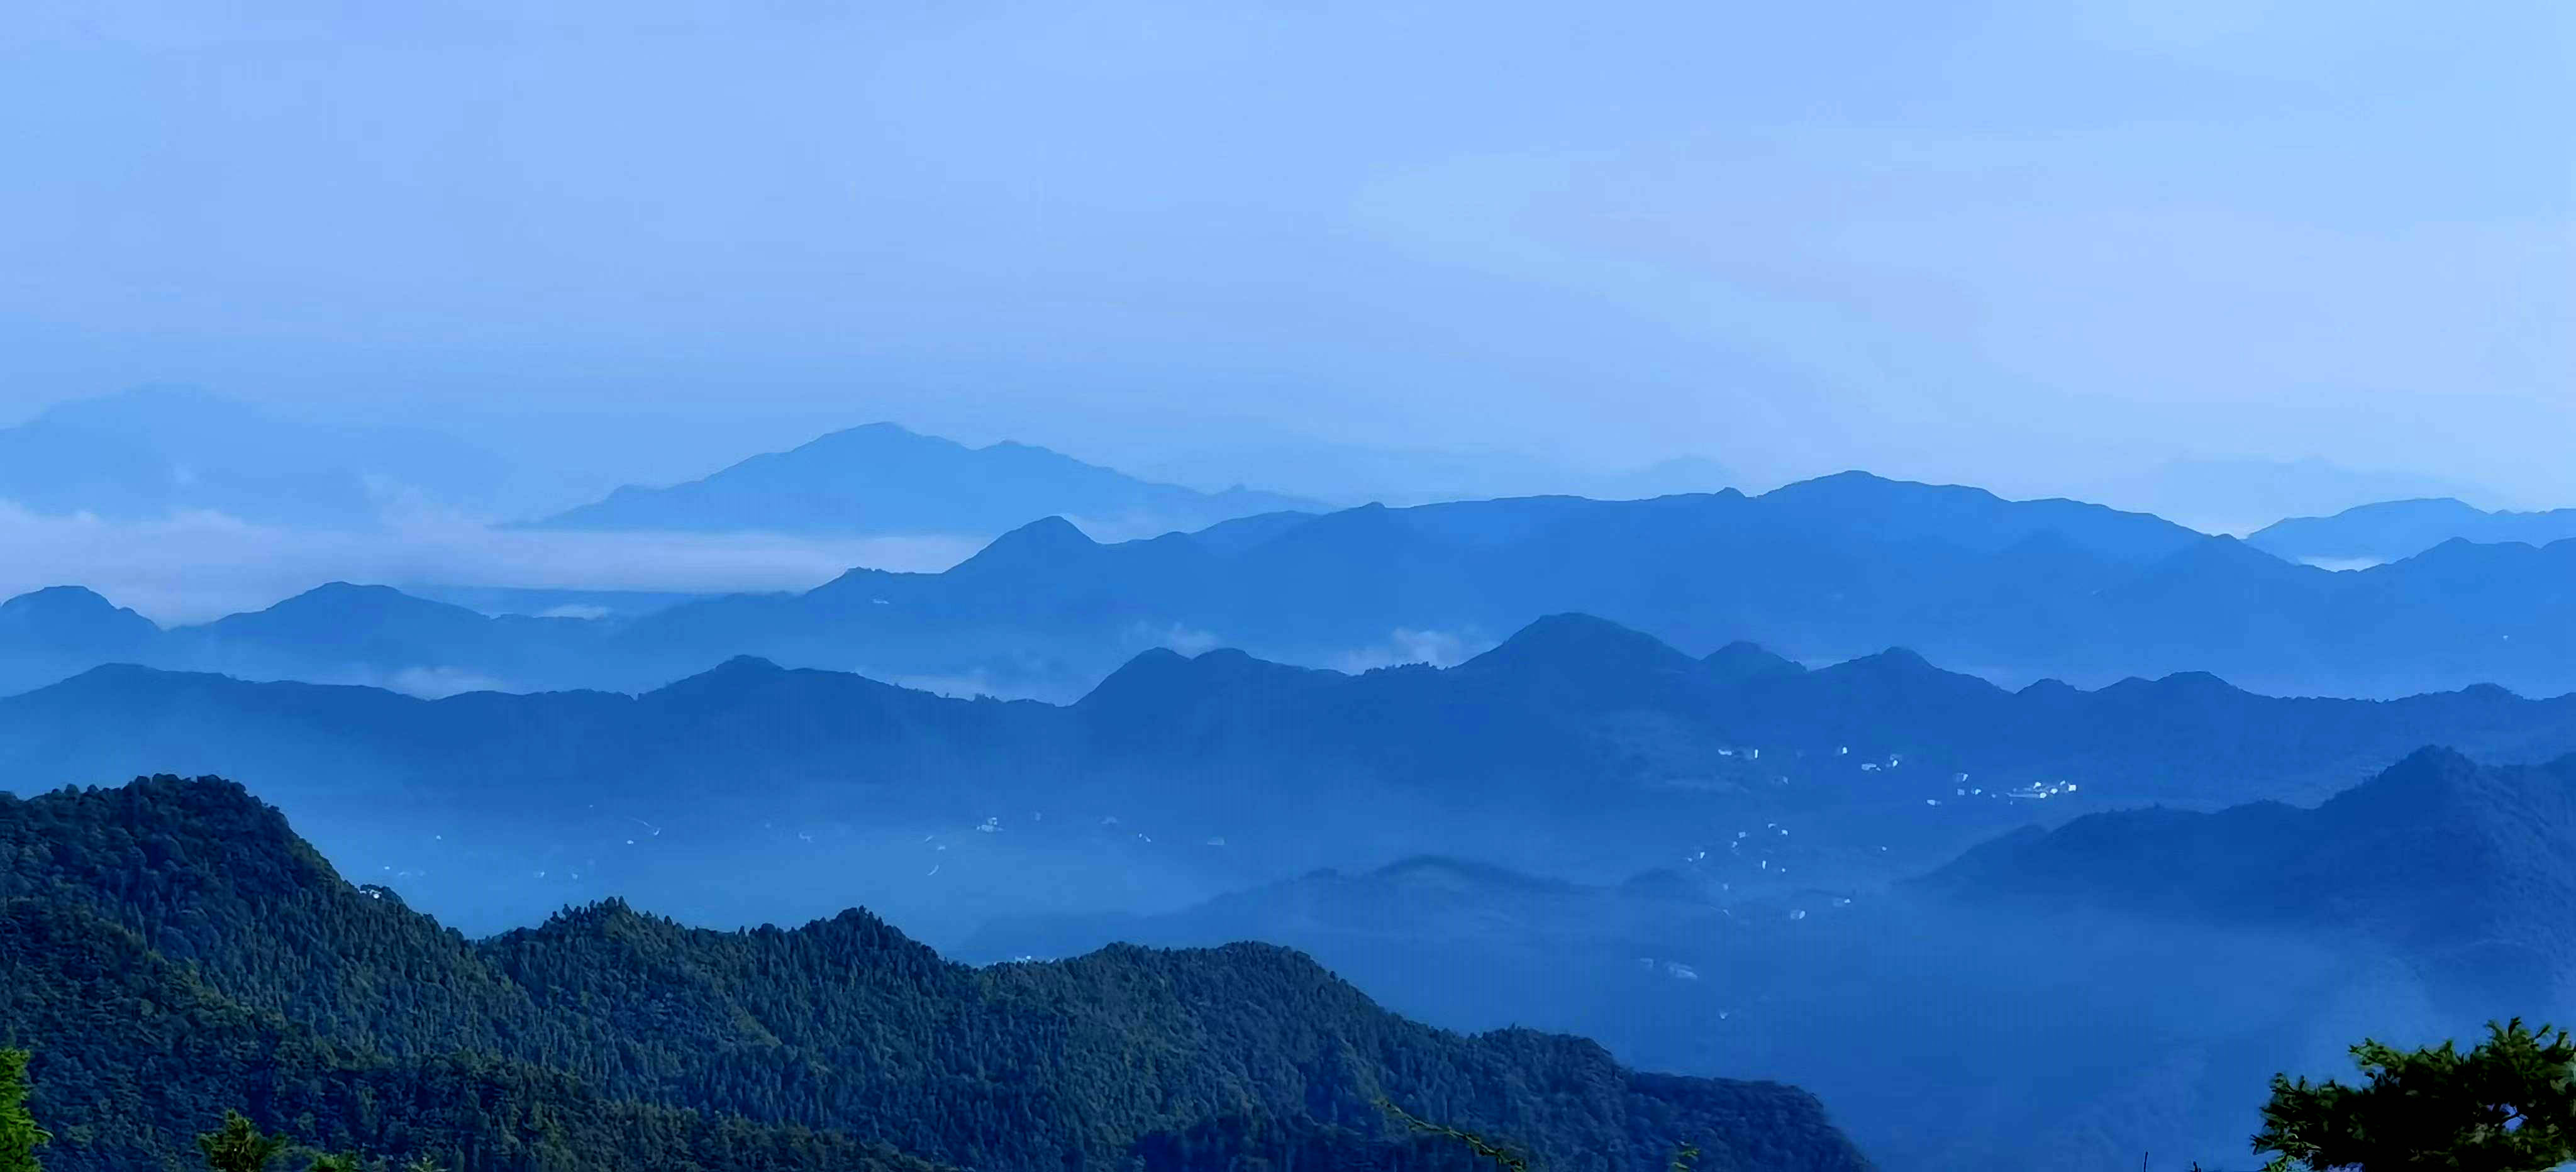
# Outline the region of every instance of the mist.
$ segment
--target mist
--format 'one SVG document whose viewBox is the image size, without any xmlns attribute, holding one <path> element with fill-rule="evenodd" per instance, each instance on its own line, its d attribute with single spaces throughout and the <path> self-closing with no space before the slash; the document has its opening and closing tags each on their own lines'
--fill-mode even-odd
<svg viewBox="0 0 2576 1172">
<path fill-rule="evenodd" d="M 26 0 L 0 25 L 0 734 L 0 1135 L 54 1134 L 47 1168 L 176 1167 L 228 1112 L 369 1167 L 1442 1168 L 1470 1159 L 1375 1112 L 1420 1091 L 1426 1117 L 1597 1172 L 1660 1172 L 1679 1143 L 1728 1172 L 2244 1170 L 2273 1074 L 2350 1078 L 2354 1041 L 2423 1045 L 2576 1009 L 2576 508 L 2576 472 L 2575 5 L 2104 0 L 1801 4 L 1095 0 L 1091 2 Z"/>
<path fill-rule="evenodd" d="M 329 581 L 566 589 L 728 593 L 811 589 L 854 566 L 925 572 L 944 570 L 982 544 L 975 536 L 939 536 L 827 539 L 756 534 L 597 533 L 512 530 L 456 516 L 412 516 L 367 529 L 338 530 L 256 524 L 213 513 L 189 513 L 156 520 L 112 520 L 89 515 L 47 516 L 0 504 L 0 539 L 13 555 L 0 570 L 0 593 L 14 594 L 52 585 L 83 585 L 164 625 L 195 623 L 260 608 Z"/>
<path fill-rule="evenodd" d="M 2116 496 L 2169 460 L 2303 461 L 2466 484 L 2497 505 L 2576 498 L 2552 439 L 2575 429 L 2571 185 L 2543 142 L 2572 95 L 2565 8 L 2514 2 L 2463 18 L 2404 5 L 1941 4 L 1902 12 L 1642 4 L 1579 13 L 1525 6 L 1173 5 L 887 7 L 459 4 L 401 14 L 292 3 L 220 20 L 189 4 L 47 2 L 23 12 L 0 47 L 0 102 L 24 166 L 0 206 L 0 402 L 37 405 L 175 378 L 315 417 L 422 421 L 555 466 L 589 490 L 673 479 L 836 426 L 887 418 L 969 441 L 1018 438 L 1114 464 L 1312 492 L 1317 448 L 1516 452 L 1599 473 L 1700 456 L 1759 486 L 1850 467 L 2034 494 Z"/>
</svg>

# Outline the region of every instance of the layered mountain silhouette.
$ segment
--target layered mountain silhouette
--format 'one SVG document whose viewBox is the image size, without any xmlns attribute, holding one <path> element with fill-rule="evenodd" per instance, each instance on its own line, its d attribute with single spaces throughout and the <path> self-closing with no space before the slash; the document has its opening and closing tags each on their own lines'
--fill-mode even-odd
<svg viewBox="0 0 2576 1172">
<path fill-rule="evenodd" d="M 2450 749 L 2426 749 L 2313 809 L 2261 802 L 2212 812 L 2148 809 L 2091 814 L 2049 831 L 2027 830 L 1979 848 L 1920 881 L 1923 889 L 1959 900 L 1994 906 L 2127 915 L 2150 919 L 2268 930 L 2347 933 L 2376 940 L 2434 969 L 2449 982 L 2489 987 L 2542 1004 L 2563 1004 L 2576 966 L 2576 939 L 2563 912 L 2576 901 L 2576 756 L 2541 765 L 2481 765 Z"/>
<path fill-rule="evenodd" d="M 1167 882 L 1226 883 L 1428 852 L 1544 857 L 1561 873 L 1616 874 L 1711 850 L 1747 885 L 1877 879 L 1942 860 L 1983 835 L 2110 805 L 2322 798 L 2424 742 L 2446 742 L 2498 761 L 2576 752 L 2576 699 L 2526 700 L 2494 687 L 2379 702 L 2259 697 L 2202 674 L 2083 690 L 2047 683 L 2012 692 L 1897 650 L 1811 671 L 1747 646 L 1695 659 L 1638 632 L 1582 615 L 1547 617 L 1458 668 L 1400 667 L 1353 675 L 1270 663 L 1235 651 L 1142 653 L 1075 704 L 956 699 L 859 677 L 743 659 L 645 694 L 476 692 L 430 702 L 368 687 L 249 682 L 217 675 L 110 666 L 0 703 L 0 785 L 23 792 L 124 775 L 155 759 L 251 779 L 339 850 L 389 870 L 427 869 L 426 904 L 480 926 L 513 921 L 587 893 L 644 892 L 693 917 L 764 919 L 809 874 L 882 884 L 879 905 L 949 921 L 1055 899 L 1112 903 L 1139 867 Z M 1768 823 L 1799 825 L 1791 878 L 1727 852 L 1734 833 Z M 939 840 L 971 844 L 945 858 L 869 837 L 892 826 L 945 835 L 991 819 L 1012 833 Z M 1097 880 L 1022 881 L 1033 851 Z"/>
<path fill-rule="evenodd" d="M 2289 561 L 2335 566 L 2367 565 L 2407 559 L 2453 541 L 2481 544 L 2518 543 L 2537 547 L 2576 538 L 2576 509 L 2524 512 L 2483 510 L 2452 498 L 2425 498 L 2362 505 L 2328 516 L 2296 517 L 2277 522 L 2247 537 L 2248 543 Z"/>
<path fill-rule="evenodd" d="M 1126 533 L 1195 529 L 1239 516 L 1318 508 L 1310 501 L 1238 487 L 1215 493 L 1145 481 L 1035 446 L 1006 441 L 976 449 L 885 422 L 830 433 L 795 449 L 755 456 L 695 481 L 667 487 L 625 486 L 603 500 L 546 518 L 540 525 L 554 528 L 689 531 L 761 531 L 806 534 L 993 534 L 1051 513 L 1075 516 L 1106 531 Z"/>
<path fill-rule="evenodd" d="M 950 963 L 859 910 L 786 930 L 694 931 L 611 900 L 565 911 L 540 927 L 470 942 L 405 906 L 398 889 L 347 881 L 270 810 L 227 782 L 160 777 L 0 803 L 0 973 L 11 996 L 11 1041 L 33 1047 L 34 1112 L 58 1135 L 46 1166 L 78 1170 L 156 1166 L 179 1157 L 227 1109 L 243 1109 L 315 1146 L 431 1155 L 489 1168 L 1058 1168 L 1108 1160 L 1153 1168 L 1218 1167 L 1305 1151 L 1321 1166 L 1466 1169 L 1474 1153 L 1408 1136 L 1375 1102 L 1490 1133 L 1562 1166 L 1643 1170 L 1692 1142 L 1720 1169 L 1860 1170 L 1868 1166 L 1808 1095 L 1784 1086 L 1630 1073 L 1592 1043 L 1516 1030 L 1466 1038 L 1400 1020 L 1299 954 L 1256 944 L 1174 954 L 1119 947 L 1067 962 L 974 969 Z"/>
<path fill-rule="evenodd" d="M 157 519 L 185 511 L 209 511 L 256 523 L 343 528 L 373 525 L 386 508 L 416 496 L 457 508 L 490 507 L 509 472 L 496 456 L 442 434 L 417 428 L 332 426 L 294 419 L 184 386 L 146 388 L 60 404 L 0 433 L 0 499 L 44 514 L 88 514 L 117 519 Z"/>
<path fill-rule="evenodd" d="M 1321 870 L 1153 914 L 1015 916 L 996 920 L 963 946 L 966 956 L 1071 955 L 1114 940 L 1177 948 L 1254 937 L 1305 950 L 1399 1009 L 1457 1029 L 1514 1021 L 1595 1036 L 1629 1061 L 1668 1069 L 1749 1071 L 1816 1089 L 1863 1144 L 1892 1165 L 1931 1168 L 2116 1166 L 2143 1133 L 2188 1159 L 2227 1161 L 2241 1148 L 2244 1105 L 2276 1070 L 2332 1072 L 2355 1030 L 2390 1038 L 2441 1037 L 2527 1005 L 2535 1014 L 2565 1006 L 2576 949 L 2563 912 L 2576 897 L 2576 758 L 2535 766 L 2482 766 L 2450 750 L 2424 749 L 2312 808 L 2265 802 L 2206 813 L 2164 808 L 2099 813 L 2013 833 L 1894 888 L 1822 884 L 1747 886 L 1737 850 L 1807 865 L 1788 849 L 1812 826 L 1752 827 L 1745 846 L 1659 866 L 1618 883 L 1576 884 L 1461 858 L 1423 857 L 1365 870 Z"/>
<path fill-rule="evenodd" d="M 733 653 L 907 675 L 1073 681 L 1096 677 L 1144 645 L 1213 641 L 1281 661 L 1327 665 L 1401 660 L 1426 632 L 1472 648 L 1550 612 L 1594 612 L 1695 652 L 1749 639 L 1800 661 L 1843 659 L 1894 644 L 2016 682 L 2050 676 L 2093 685 L 2131 676 L 2207 669 L 2270 692 L 2386 696 L 2490 682 L 2538 695 L 2576 688 L 2576 625 L 2565 622 L 2576 547 L 2452 546 L 2359 574 L 2331 574 L 2146 517 L 2067 502 L 2006 502 L 1976 490 L 1901 484 L 1854 475 L 1803 483 L 1752 498 L 1730 493 L 1625 503 L 1546 498 L 1396 509 L 1364 508 L 1255 529 L 1098 546 L 1055 521 L 1023 527 L 944 575 L 855 571 L 799 597 L 715 601 L 663 611 L 625 632 L 626 646 L 671 665 Z"/>
<path fill-rule="evenodd" d="M 2231 458 L 2190 458 L 2170 460 L 2138 474 L 2109 476 L 2085 487 L 2091 498 L 2118 502 L 2214 532 L 2246 532 L 2282 518 L 2328 514 L 2373 501 L 2441 496 L 2479 495 L 2479 486 L 2450 478 L 2382 469 L 2353 468 L 2312 457 L 2290 460 Z"/>
<path fill-rule="evenodd" d="M 605 654 L 615 624 L 574 618 L 492 615 L 378 586 L 333 581 L 265 608 L 195 625 L 165 628 L 82 587 L 49 587 L 0 602 L 0 689 L 23 690 L 105 664 L 145 664 L 232 674 L 245 678 L 367 683 L 434 695 L 555 679 L 578 672 L 582 658 Z"/>
<path fill-rule="evenodd" d="M 1849 473 L 1752 496 L 1729 493 L 1626 502 L 1544 498 L 1242 518 L 1195 532 L 1103 545 L 1055 517 L 1016 527 L 961 564 L 935 575 L 857 569 L 805 593 L 707 598 L 604 623 L 495 618 L 423 605 L 396 616 L 382 598 L 333 587 L 279 605 L 311 616 L 308 625 L 224 622 L 169 632 L 143 649 L 104 644 L 87 659 L 313 680 L 393 682 L 409 673 L 508 688 L 649 688 L 741 654 L 979 692 L 1071 699 L 1146 648 L 1232 646 L 1277 662 L 1348 668 L 1418 659 L 1452 662 L 1544 615 L 1574 610 L 1613 619 L 1697 655 L 1749 640 L 1799 662 L 1842 660 L 1895 645 L 2012 684 L 2052 677 L 2087 687 L 2184 671 L 2210 671 L 2262 692 L 2386 697 L 2490 683 L 2535 696 L 2576 690 L 2576 541 L 2541 547 L 2454 542 L 2369 571 L 2337 573 L 2283 561 L 2235 539 L 2207 537 L 2154 518 L 2065 501 L 2008 502 L 1978 490 L 1899 483 Z M 55 646 L 44 658 L 0 648 L 0 684 L 34 687 L 76 652 Z M 366 629 L 380 638 L 308 640 L 297 632 L 326 625 Z"/>
<path fill-rule="evenodd" d="M 1679 455 L 1617 470 L 1586 470 L 1524 452 L 1492 448 L 1410 447 L 1338 442 L 1274 434 L 1244 441 L 1203 443 L 1157 451 L 1148 470 L 1163 478 L 1202 482 L 1241 480 L 1271 485 L 1289 493 L 1346 504 L 1369 501 L 1404 505 L 1538 495 L 1568 495 L 1617 500 L 1714 491 L 1743 483 L 1736 470 L 1705 456 Z"/>
</svg>

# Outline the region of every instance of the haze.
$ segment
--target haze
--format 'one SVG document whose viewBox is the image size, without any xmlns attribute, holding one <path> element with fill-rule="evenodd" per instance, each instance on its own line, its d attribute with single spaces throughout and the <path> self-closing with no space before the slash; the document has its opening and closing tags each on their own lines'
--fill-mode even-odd
<svg viewBox="0 0 2576 1172">
<path fill-rule="evenodd" d="M 2545 2 L 2437 13 L 2403 4 L 1537 5 L 1111 4 L 593 4 L 35 4 L 0 37 L 0 115 L 12 156 L 0 210 L 0 414 L 171 380 L 309 415 L 429 424 L 559 469 L 558 507 L 627 480 L 675 480 L 836 427 L 883 418 L 973 442 L 1018 438 L 1149 475 L 1341 497 L 1384 487 L 1332 481 L 1334 450 L 1469 451 L 1601 471 L 1696 455 L 1752 488 L 1844 468 L 2153 507 L 2213 528 L 2265 523 L 2174 487 L 2171 461 L 2320 461 L 2392 491 L 2457 490 L 2491 506 L 2566 502 L 2576 181 L 2560 123 L 2576 97 L 2576 18 Z"/>
<path fill-rule="evenodd" d="M 2576 1167 L 2576 1106 L 2520 1103 L 2508 1136 L 2484 1087 L 2576 1077 L 2576 1045 L 2522 1025 L 2576 1017 L 2576 154 L 2576 9 L 2561 3 L 1514 3 L 575 0 L 31 2 L 0 24 L 0 1169 L 220 1167 L 1184 1172 L 1280 1168 L 1789 1172 L 2169 1172 L 2274 1167 Z"/>
</svg>

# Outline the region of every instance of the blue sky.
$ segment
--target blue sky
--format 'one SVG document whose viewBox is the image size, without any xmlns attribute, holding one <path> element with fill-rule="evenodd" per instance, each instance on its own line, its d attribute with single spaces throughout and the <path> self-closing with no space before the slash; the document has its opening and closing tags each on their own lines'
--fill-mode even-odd
<svg viewBox="0 0 2576 1172">
<path fill-rule="evenodd" d="M 0 417 L 141 382 L 184 382 L 320 415 L 425 421 L 655 479 L 877 417 L 978 441 L 1011 436 L 1191 479 L 1276 479 L 1300 442 L 1513 450 L 1601 469 L 1698 454 L 1764 483 L 1851 466 L 2026 492 L 2081 491 L 2175 458 L 2321 459 L 2485 486 L 2499 503 L 2575 504 L 2576 330 L 2576 10 L 2562 4 L 1988 3 L 1984 4 L 1054 3 L 139 3 L 37 0 L 0 29 L 0 126 L 13 171 L 0 190 Z"/>
</svg>

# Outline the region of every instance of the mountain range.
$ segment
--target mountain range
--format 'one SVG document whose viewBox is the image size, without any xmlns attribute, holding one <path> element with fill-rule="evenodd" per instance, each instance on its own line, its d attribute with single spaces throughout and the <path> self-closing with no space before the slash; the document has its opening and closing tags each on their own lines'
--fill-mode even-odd
<svg viewBox="0 0 2576 1172">
<path fill-rule="evenodd" d="M 1856 1172 L 1869 1166 L 1810 1097 L 1785 1086 L 1630 1073 L 1592 1043 L 1519 1030 L 1464 1037 L 1399 1020 L 1299 954 L 1254 944 L 1182 953 L 1118 947 L 1062 963 L 961 967 L 857 910 L 788 930 L 696 931 L 611 901 L 567 910 L 538 927 L 471 942 L 404 904 L 397 889 L 349 882 L 237 785 L 166 777 L 0 802 L 0 973 L 9 1042 L 34 1049 L 32 1109 L 56 1135 L 46 1166 L 74 1171 L 174 1166 L 227 1109 L 240 1109 L 318 1148 L 429 1155 L 484 1169 L 1068 1168 L 1095 1164 L 1207 1170 L 1306 1155 L 1319 1167 L 1465 1169 L 1474 1156 L 1462 1145 L 1408 1135 L 1377 1103 L 1495 1136 L 1558 1168 L 1659 1169 L 1682 1144 L 1698 1146 L 1705 1168 Z"/>
<path fill-rule="evenodd" d="M 2454 541 L 2479 544 L 2517 543 L 2537 547 L 2576 538 L 2576 509 L 2524 512 L 2483 510 L 2452 498 L 2429 498 L 2382 502 L 2354 507 L 2329 516 L 2295 517 L 2278 522 L 2248 536 L 2248 543 L 2289 561 L 2328 566 L 2366 566 L 2413 557 Z"/>
<path fill-rule="evenodd" d="M 2351 933 L 2371 938 L 2436 971 L 2448 983 L 2495 988 L 2498 1002 L 2514 998 L 2550 1005 L 2576 1003 L 2576 937 L 2562 911 L 2576 901 L 2576 756 L 2536 765 L 2483 765 L 2449 749 L 2426 749 L 2312 809 L 2265 802 L 2206 812 L 2151 808 L 2089 814 L 2052 829 L 2028 828 L 1977 848 L 1918 882 L 1923 889 L 1954 900 L 2046 911 L 2077 910 L 2266 931 Z"/>
<path fill-rule="evenodd" d="M 1254 937 L 1304 949 L 1398 1009 L 1456 1029 L 1517 1022 L 1596 1037 L 1629 1062 L 1683 1071 L 1720 1069 L 1794 1081 L 1823 1095 L 1858 1141 L 1893 1167 L 2121 1167 L 2147 1145 L 2176 1163 L 2237 1161 L 2265 1080 L 2276 1070 L 2335 1072 L 2351 1037 L 2436 1038 L 2511 1014 L 2560 1015 L 2575 1005 L 2576 945 L 2563 916 L 2576 890 L 2576 757 L 2541 765 L 2482 765 L 2447 749 L 2423 749 L 2310 809 L 2265 801 L 2205 813 L 2158 807 L 2104 812 L 2011 833 L 1891 888 L 1745 888 L 1703 862 L 1658 866 L 1612 884 L 1579 884 L 1459 858 L 1419 857 L 1368 870 L 1328 870 L 1253 886 L 1163 913 L 999 918 L 959 948 L 966 956 L 1069 955 L 1114 940 L 1175 947 Z M 1890 1080 L 1889 1070 L 1939 1069 L 1931 1085 Z"/>
<path fill-rule="evenodd" d="M 329 425 L 290 417 L 189 388 L 155 386 L 60 404 L 0 432 L 0 499 L 44 515 L 89 514 L 117 520 L 156 519 L 183 512 L 208 511 L 259 524 L 345 529 L 373 526 L 386 510 L 429 502 L 462 508 L 488 508 L 497 503 L 510 471 L 496 455 L 435 431 L 418 427 Z"/>
<path fill-rule="evenodd" d="M 2158 514 L 2212 533 L 2248 533 L 2282 518 L 2330 513 L 2372 501 L 2414 497 L 2487 495 L 2480 486 L 2451 478 L 2409 472 L 2345 466 L 2315 457 L 2287 460 L 2252 458 L 2199 457 L 2168 460 L 2138 473 L 2112 473 L 2073 486 L 2087 498 Z"/>
<path fill-rule="evenodd" d="M 921 683 L 948 691 L 1071 699 L 1146 648 L 1235 646 L 1276 661 L 1351 669 L 1414 660 L 1454 663 L 1541 615 L 1571 610 L 1600 614 L 1699 654 L 1748 639 L 1801 662 L 1836 661 L 1899 645 L 2013 685 L 2051 677 L 2086 686 L 2184 671 L 2211 671 L 2257 691 L 2388 697 L 2489 683 L 2540 696 L 2576 690 L 2575 541 L 2540 547 L 2451 543 L 2401 561 L 2349 574 L 2290 564 L 2235 539 L 2209 537 L 2150 517 L 2065 501 L 2008 502 L 1976 489 L 1898 483 L 1849 473 L 1749 497 L 1731 492 L 1627 502 L 1543 498 L 1257 516 L 1145 540 L 1100 544 L 1060 518 L 1020 526 L 944 573 L 853 570 L 808 592 L 698 599 L 607 622 L 486 616 L 374 589 L 333 584 L 256 613 L 162 633 L 0 644 L 0 686 L 29 687 L 97 663 L 128 661 L 271 678 L 506 688 L 649 688 L 742 654 Z M 39 597 L 67 611 L 115 608 L 59 591 Z M 89 617 L 66 613 L 59 626 L 85 630 Z"/>
<path fill-rule="evenodd" d="M 23 792 L 128 775 L 152 760 L 246 778 L 358 870 L 424 873 L 412 884 L 423 905 L 480 930 L 525 922 L 567 902 L 626 892 L 704 922 L 742 923 L 823 911 L 850 892 L 938 939 L 1002 912 L 1167 905 L 1245 882 L 1426 852 L 1546 859 L 1558 874 L 1606 877 L 1702 852 L 1743 887 L 1882 883 L 2013 827 L 2121 805 L 2322 798 L 2425 742 L 2449 743 L 2496 761 L 2576 752 L 2576 699 L 2529 701 L 2491 687 L 2384 702 L 2265 698 L 2195 674 L 2084 691 L 2053 683 L 2011 691 L 1895 651 L 1812 671 L 1748 645 L 1696 659 L 1615 623 L 1570 614 L 1542 620 L 1457 668 L 1399 667 L 1352 675 L 1269 663 L 1235 651 L 1143 653 L 1074 704 L 956 699 L 853 676 L 743 659 L 645 694 L 475 692 L 432 702 L 369 687 L 249 682 L 216 675 L 113 666 L 0 702 L 0 786 Z M 1795 840 L 1729 845 L 1764 824 L 1797 827 Z"/>
<path fill-rule="evenodd" d="M 1568 495 L 1612 500 L 1711 492 L 1745 484 L 1739 472 L 1706 456 L 1680 455 L 1615 470 L 1586 469 L 1528 453 L 1491 449 L 1425 448 L 1337 442 L 1272 434 L 1233 442 L 1217 439 L 1178 448 L 1166 447 L 1132 453 L 1133 467 L 1163 478 L 1195 483 L 1249 480 L 1319 500 L 1348 505 L 1372 501 L 1401 505 L 1539 495 Z"/>
<path fill-rule="evenodd" d="M 762 531 L 801 534 L 995 534 L 1045 515 L 1069 515 L 1096 532 L 1149 536 L 1261 513 L 1319 509 L 1311 501 L 1237 487 L 1214 493 L 1142 480 L 1038 447 L 1009 441 L 976 448 L 879 422 L 831 433 L 791 450 L 754 456 L 698 480 L 665 487 L 624 486 L 605 499 L 548 517 L 537 525 L 550 528 L 703 532 Z"/>
</svg>

